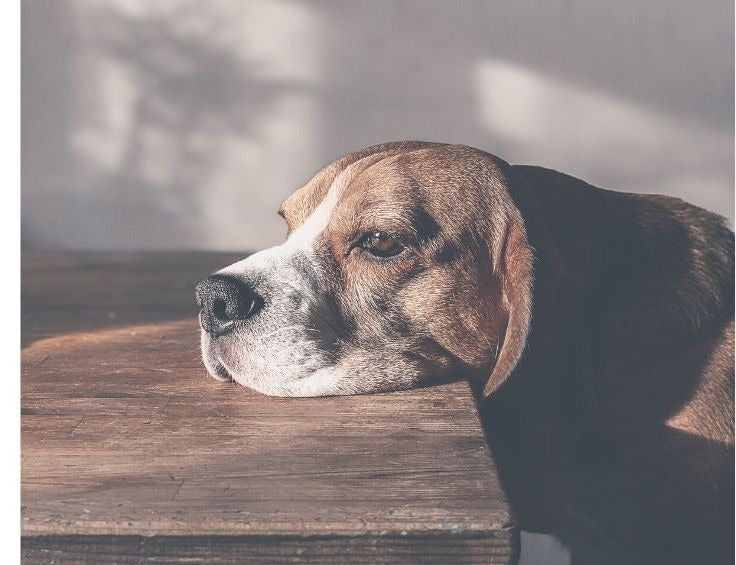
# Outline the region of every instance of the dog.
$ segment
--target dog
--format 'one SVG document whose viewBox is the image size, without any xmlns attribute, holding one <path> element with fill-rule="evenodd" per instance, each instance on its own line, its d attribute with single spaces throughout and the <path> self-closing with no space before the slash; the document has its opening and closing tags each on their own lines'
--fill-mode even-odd
<svg viewBox="0 0 736 565">
<path fill-rule="evenodd" d="M 571 549 L 573 563 L 733 563 L 734 291 L 734 236 L 720 217 L 675 198 L 608 191 L 550 169 L 509 164 L 492 155 L 467 146 L 422 142 L 395 142 L 369 147 L 330 163 L 284 202 L 279 212 L 288 227 L 286 242 L 218 271 L 197 286 L 203 362 L 212 377 L 232 380 L 268 395 L 293 396 L 343 395 L 403 389 L 458 375 L 467 376 L 475 386 L 488 439 L 513 510 L 522 530 L 555 534 Z"/>
</svg>

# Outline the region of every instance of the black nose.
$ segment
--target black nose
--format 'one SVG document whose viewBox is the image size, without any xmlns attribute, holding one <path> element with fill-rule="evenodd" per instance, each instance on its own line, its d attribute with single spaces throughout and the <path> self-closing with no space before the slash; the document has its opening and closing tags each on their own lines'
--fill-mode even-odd
<svg viewBox="0 0 736 565">
<path fill-rule="evenodd" d="M 201 309 L 200 322 L 203 329 L 212 336 L 217 337 L 227 334 L 234 328 L 237 320 L 245 320 L 255 314 L 260 308 L 262 304 L 261 298 L 244 282 L 236 278 L 224 275 L 213 275 L 199 282 L 195 289 L 196 300 Z"/>
</svg>

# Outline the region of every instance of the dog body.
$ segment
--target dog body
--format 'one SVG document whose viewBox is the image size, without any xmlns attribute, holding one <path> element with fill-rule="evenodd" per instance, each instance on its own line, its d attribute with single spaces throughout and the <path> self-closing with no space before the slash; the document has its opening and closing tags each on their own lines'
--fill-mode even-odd
<svg viewBox="0 0 736 565">
<path fill-rule="evenodd" d="M 431 379 L 463 374 L 476 382 L 488 437 L 513 508 L 523 530 L 557 533 L 571 548 L 575 563 L 715 563 L 733 561 L 733 235 L 717 216 L 673 198 L 610 192 L 548 169 L 512 165 L 469 147 L 416 142 L 377 145 L 347 156 L 323 169 L 281 206 L 289 231 L 286 243 L 225 268 L 199 285 L 203 358 L 210 373 L 272 395 L 301 396 L 363 393 L 417 386 Z"/>
<path fill-rule="evenodd" d="M 519 202 L 525 216 L 529 243 L 535 250 L 535 282 L 533 314 L 525 353 L 505 387 L 489 398 L 485 407 L 486 428 L 521 523 L 533 530 L 558 531 L 579 563 L 724 563 L 733 561 L 733 235 L 716 216 L 673 198 L 606 192 L 560 173 L 532 167 L 512 167 L 519 175 Z"/>
</svg>

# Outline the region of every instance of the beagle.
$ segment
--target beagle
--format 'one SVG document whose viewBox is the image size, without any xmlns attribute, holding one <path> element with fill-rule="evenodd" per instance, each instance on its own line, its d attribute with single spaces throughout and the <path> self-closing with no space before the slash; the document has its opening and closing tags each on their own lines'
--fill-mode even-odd
<svg viewBox="0 0 736 565">
<path fill-rule="evenodd" d="M 287 241 L 220 270 L 197 285 L 203 361 L 209 373 L 273 396 L 343 395 L 410 388 L 438 378 L 465 375 L 475 383 L 490 444 L 517 520 L 524 531 L 555 533 L 571 549 L 573 563 L 732 563 L 734 546 L 733 393 L 734 237 L 722 218 L 674 198 L 607 191 L 561 173 L 539 167 L 511 165 L 490 154 L 466 146 L 419 142 L 395 142 L 370 147 L 330 163 L 284 202 L 279 212 L 288 225 Z"/>
</svg>

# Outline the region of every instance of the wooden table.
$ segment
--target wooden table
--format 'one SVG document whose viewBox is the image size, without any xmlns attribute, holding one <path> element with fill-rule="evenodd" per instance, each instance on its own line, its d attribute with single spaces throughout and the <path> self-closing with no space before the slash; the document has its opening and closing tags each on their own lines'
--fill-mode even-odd
<svg viewBox="0 0 736 565">
<path fill-rule="evenodd" d="M 22 263 L 22 552 L 25 563 L 73 562 L 336 563 L 510 563 L 516 559 L 518 540 L 480 425 L 473 397 L 467 382 L 456 382 L 418 390 L 365 396 L 304 399 L 271 398 L 207 377 L 199 358 L 194 283 L 239 256 L 196 253 L 133 254 L 129 253 L 77 254 L 25 254 Z"/>
</svg>

